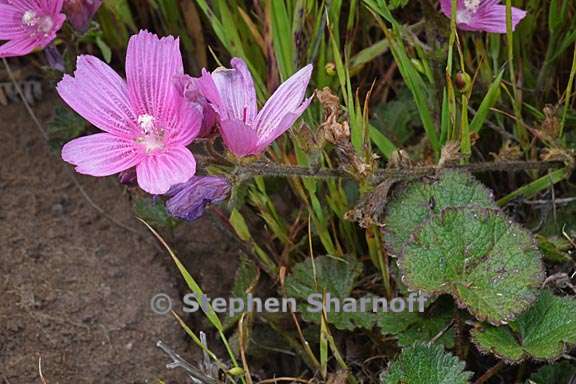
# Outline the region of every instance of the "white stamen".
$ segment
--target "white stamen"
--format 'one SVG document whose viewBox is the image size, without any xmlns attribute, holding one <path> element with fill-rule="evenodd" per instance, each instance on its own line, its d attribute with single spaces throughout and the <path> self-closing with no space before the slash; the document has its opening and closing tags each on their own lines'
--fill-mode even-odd
<svg viewBox="0 0 576 384">
<path fill-rule="evenodd" d="M 141 128 L 145 134 L 146 134 L 152 131 L 154 127 L 154 119 L 153 115 L 146 114 L 138 116 L 138 123 Z"/>
<path fill-rule="evenodd" d="M 36 12 L 32 10 L 29 10 L 25 12 L 22 17 L 22 23 L 27 26 L 33 26 L 37 23 Z"/>
<path fill-rule="evenodd" d="M 165 146 L 163 134 L 158 135 L 156 134 L 150 134 L 148 135 L 143 135 L 136 139 L 136 142 L 144 147 L 144 149 L 147 154 L 155 152 L 164 149 Z"/>
<path fill-rule="evenodd" d="M 464 5 L 465 9 L 472 13 L 475 13 L 478 9 L 480 5 L 481 1 L 482 0 L 464 0 Z"/>
<path fill-rule="evenodd" d="M 144 147 L 145 152 L 149 154 L 160 150 L 164 149 L 165 145 L 165 133 L 163 129 L 155 125 L 155 120 L 154 116 L 147 114 L 143 114 L 138 117 L 137 121 L 142 131 L 142 135 L 136 138 L 136 142 Z"/>
</svg>

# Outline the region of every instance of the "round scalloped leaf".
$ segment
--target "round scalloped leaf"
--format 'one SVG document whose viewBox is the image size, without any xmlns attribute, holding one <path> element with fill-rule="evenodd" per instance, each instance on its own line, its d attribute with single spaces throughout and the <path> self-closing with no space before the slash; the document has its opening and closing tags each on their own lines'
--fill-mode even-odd
<svg viewBox="0 0 576 384">
<path fill-rule="evenodd" d="M 376 323 L 383 335 L 392 335 L 396 337 L 399 345 L 403 347 L 411 345 L 417 342 L 428 342 L 447 328 L 451 321 L 453 316 L 454 308 L 453 300 L 447 296 L 443 296 L 432 304 L 423 313 L 406 311 L 402 312 L 381 312 L 376 315 L 377 318 Z M 450 326 L 437 341 L 439 344 L 443 344 L 446 348 L 452 348 L 454 345 L 454 329 Z"/>
<path fill-rule="evenodd" d="M 536 373 L 532 374 L 526 384 L 548 384 L 553 383 L 568 384 L 576 375 L 576 366 L 567 361 L 563 361 L 551 365 L 547 365 L 541 368 Z"/>
<path fill-rule="evenodd" d="M 295 265 L 291 274 L 287 276 L 285 284 L 287 296 L 299 299 L 299 310 L 304 320 L 320 324 L 321 313 L 310 306 L 317 307 L 316 303 L 321 302 L 321 295 L 325 292 L 333 299 L 339 301 L 342 306 L 345 299 L 350 297 L 356 280 L 362 272 L 362 264 L 354 260 L 341 260 L 326 256 L 322 256 L 312 259 L 311 258 Z M 375 320 L 374 314 L 370 311 L 353 311 L 347 312 L 341 308 L 326 313 L 328 322 L 341 330 L 352 330 L 359 327 L 369 329 L 373 327 Z M 319 297 L 313 298 L 314 302 L 307 303 L 313 293 Z"/>
<path fill-rule="evenodd" d="M 452 170 L 445 170 L 433 182 L 419 181 L 413 183 L 392 201 L 387 205 L 384 234 L 387 245 L 394 252 L 399 254 L 403 246 L 417 227 L 429 219 L 432 215 L 437 214 L 447 208 L 471 207 L 492 208 L 497 208 L 491 192 L 467 172 Z"/>
<path fill-rule="evenodd" d="M 508 326 L 496 327 L 488 325 L 482 328 L 472 330 L 472 339 L 481 351 L 492 353 L 501 358 L 511 362 L 519 362 L 529 358 L 537 360 L 553 360 L 561 356 L 566 350 L 567 345 L 576 345 L 576 300 L 571 298 L 554 296 L 550 291 L 544 291 L 534 305 Z"/>
<path fill-rule="evenodd" d="M 401 254 L 399 262 L 405 283 L 412 289 L 418 289 L 430 293 L 450 293 L 463 306 L 479 319 L 499 324 L 513 320 L 517 314 L 527 309 L 536 299 L 537 291 L 543 277 L 543 268 L 540 254 L 529 232 L 508 220 L 504 215 L 497 210 L 475 208 L 471 209 L 446 209 L 419 227 L 406 244 Z"/>
<path fill-rule="evenodd" d="M 397 359 L 391 362 L 387 370 L 381 374 L 380 380 L 381 384 L 467 384 L 473 373 L 465 371 L 465 363 L 461 361 L 456 357 L 444 351 L 442 347 L 438 345 L 416 344 L 412 346 L 404 349 Z"/>
</svg>

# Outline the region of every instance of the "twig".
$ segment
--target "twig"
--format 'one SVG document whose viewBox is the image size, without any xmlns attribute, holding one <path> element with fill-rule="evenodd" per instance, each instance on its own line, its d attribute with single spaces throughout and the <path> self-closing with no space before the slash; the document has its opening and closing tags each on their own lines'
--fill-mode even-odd
<svg viewBox="0 0 576 384">
<path fill-rule="evenodd" d="M 390 178 L 407 179 L 425 176 L 434 174 L 442 169 L 457 169 L 466 170 L 472 173 L 479 173 L 500 171 L 505 172 L 521 172 L 529 170 L 545 170 L 557 168 L 561 168 L 565 164 L 560 161 L 541 161 L 529 160 L 527 161 L 513 161 L 481 162 L 469 164 L 457 164 L 442 168 L 435 166 L 428 166 L 414 167 L 402 169 L 380 169 L 375 171 L 371 178 L 373 182 L 378 182 L 384 179 Z M 273 163 L 256 163 L 248 165 L 239 165 L 236 169 L 236 174 L 246 177 L 262 176 L 281 177 L 299 176 L 303 177 L 326 178 L 354 178 L 354 175 L 342 169 L 321 168 L 317 169 L 299 166 L 275 164 Z"/>
<path fill-rule="evenodd" d="M 431 345 L 435 343 L 437 341 L 449 330 L 454 326 L 455 322 L 453 319 L 452 321 L 450 321 L 448 325 L 447 325 L 437 334 L 430 340 L 428 344 Z"/>
<path fill-rule="evenodd" d="M 122 223 L 107 214 L 100 206 L 96 204 L 88 194 L 72 172 L 66 167 L 64 167 L 65 173 L 70 179 L 90 206 L 105 218 L 121 228 L 143 238 L 147 242 L 155 247 L 159 251 L 163 250 L 153 241 L 149 240 L 149 238 L 137 230 Z M 48 145 L 49 140 L 49 136 L 43 128 L 41 123 L 32 109 L 21 88 L 17 82 L 13 73 L 6 59 L 2 58 L 3 63 L 10 79 L 17 91 L 24 104 L 25 107 L 36 127 L 44 139 L 46 145 Z"/>
<path fill-rule="evenodd" d="M 473 383 L 476 384 L 482 384 L 484 383 L 491 378 L 502 369 L 505 365 L 505 364 L 501 359 L 498 363 L 488 370 L 479 378 Z"/>
<path fill-rule="evenodd" d="M 573 202 L 576 202 L 576 197 L 567 197 L 565 198 L 558 198 L 554 200 L 521 200 L 520 203 L 528 205 L 549 205 L 553 203 L 557 205 L 569 204 Z"/>
</svg>

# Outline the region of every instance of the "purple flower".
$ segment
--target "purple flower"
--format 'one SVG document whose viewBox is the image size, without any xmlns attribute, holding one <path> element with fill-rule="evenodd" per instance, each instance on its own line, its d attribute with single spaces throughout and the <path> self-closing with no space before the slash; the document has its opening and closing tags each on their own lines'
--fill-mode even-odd
<svg viewBox="0 0 576 384">
<path fill-rule="evenodd" d="M 49 44 L 44 50 L 45 56 L 50 67 L 55 70 L 61 72 L 65 72 L 65 63 L 64 58 L 58 49 L 54 44 Z"/>
<path fill-rule="evenodd" d="M 194 176 L 188 181 L 173 187 L 168 191 L 167 195 L 171 197 L 166 204 L 167 211 L 173 216 L 188 221 L 193 221 L 201 217 L 205 209 L 209 204 L 218 203 L 226 199 L 230 191 L 231 187 L 227 179 L 222 177 L 209 176 L 203 177 Z"/>
<path fill-rule="evenodd" d="M 10 57 L 26 55 L 39 48 L 42 49 L 55 39 L 57 31 L 60 29 L 65 19 L 65 15 L 61 13 L 63 0 L 0 0 L 0 40 L 7 40 L 6 43 L 0 46 L 0 57 Z"/>
<path fill-rule="evenodd" d="M 190 102 L 199 104 L 203 112 L 203 119 L 202 126 L 198 135 L 198 137 L 209 137 L 214 131 L 218 116 L 211 106 L 206 98 L 202 94 L 199 87 L 199 79 L 184 75 L 177 82 L 179 88 L 179 92 Z"/>
<path fill-rule="evenodd" d="M 64 13 L 67 15 L 68 19 L 75 29 L 81 32 L 85 32 L 88 28 L 90 21 L 104 0 L 64 0 Z"/>
<path fill-rule="evenodd" d="M 126 59 L 126 82 L 107 65 L 94 56 L 79 56 L 74 77 L 66 75 L 56 88 L 66 103 L 87 120 L 104 132 L 75 139 L 65 145 L 62 151 L 62 159 L 76 166 L 77 172 L 94 176 L 107 176 L 135 167 L 139 186 L 150 194 L 164 194 L 172 186 L 189 180 L 195 173 L 196 163 L 192 154 L 186 147 L 198 135 L 203 115 L 197 105 L 186 102 L 178 92 L 174 80 L 183 74 L 183 65 L 179 47 L 179 40 L 172 37 L 159 38 L 146 30 L 130 38 Z"/>
<path fill-rule="evenodd" d="M 506 6 L 499 4 L 501 0 L 457 0 L 456 22 L 459 29 L 467 31 L 482 31 L 494 33 L 506 33 Z M 514 30 L 516 26 L 526 15 L 526 11 L 512 7 L 512 29 Z M 451 0 L 440 0 L 442 12 L 448 17 L 451 17 Z"/>
<path fill-rule="evenodd" d="M 232 58 L 231 63 L 233 69 L 219 68 L 210 74 L 204 69 L 198 84 L 203 94 L 208 100 L 218 115 L 221 133 L 225 144 L 232 153 L 239 157 L 260 154 L 275 140 L 293 125 L 309 105 L 312 98 L 304 99 L 307 86 L 309 82 L 313 69 L 312 65 L 307 65 L 282 84 L 270 98 L 258 113 L 257 108 L 256 94 L 252 78 L 244 61 L 238 58 Z"/>
</svg>

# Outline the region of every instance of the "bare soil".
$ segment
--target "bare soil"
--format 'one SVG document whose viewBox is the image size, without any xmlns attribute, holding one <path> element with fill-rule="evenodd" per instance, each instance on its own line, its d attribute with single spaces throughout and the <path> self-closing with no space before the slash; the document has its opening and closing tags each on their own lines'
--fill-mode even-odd
<svg viewBox="0 0 576 384">
<path fill-rule="evenodd" d="M 104 217 L 88 203 L 66 173 L 66 164 L 51 152 L 21 103 L 0 108 L 0 384 L 20 384 L 41 383 L 38 364 L 41 357 L 43 376 L 48 384 L 65 383 L 158 383 L 159 378 L 168 383 L 187 383 L 182 373 L 165 369 L 168 358 L 154 345 L 160 339 L 193 363 L 197 353 L 173 318 L 154 314 L 150 308 L 150 300 L 156 293 L 165 293 L 174 298 L 182 295 L 181 279 L 167 255 L 151 244 L 153 240 L 141 224 L 136 221 L 125 190 L 114 178 L 94 178 L 77 175 L 78 180 L 89 195 L 109 216 L 143 234 L 139 235 L 124 229 Z M 193 274 L 211 295 L 222 294 L 229 288 L 234 274 L 237 251 L 206 218 L 196 223 L 177 229 L 178 250 Z M 34 108 L 43 123 L 51 117 L 53 101 L 58 95 L 50 94 Z M 202 324 L 198 318 L 190 319 L 192 324 Z"/>
</svg>

